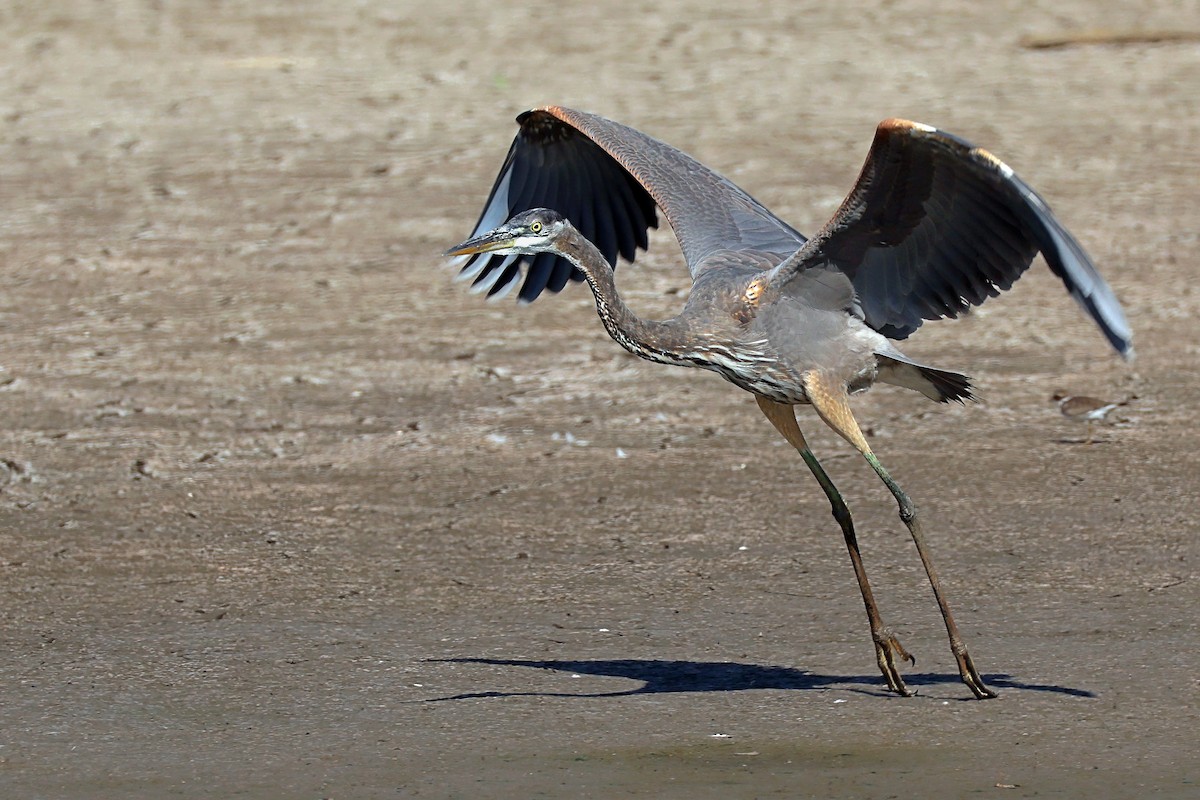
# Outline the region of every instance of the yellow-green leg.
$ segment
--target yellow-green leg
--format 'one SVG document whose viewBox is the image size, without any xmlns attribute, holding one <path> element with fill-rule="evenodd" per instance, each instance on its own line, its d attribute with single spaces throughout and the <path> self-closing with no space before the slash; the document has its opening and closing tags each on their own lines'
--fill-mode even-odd
<svg viewBox="0 0 1200 800">
<path fill-rule="evenodd" d="M 915 659 L 907 652 L 892 633 L 885 628 L 873 596 L 859 550 L 850 512 L 836 487 L 809 448 L 798 426 L 792 406 L 778 403 L 760 396 L 756 396 L 760 409 L 776 428 L 799 452 L 830 501 L 834 518 L 841 527 L 853 566 L 869 621 L 878 664 L 889 689 L 903 696 L 911 696 L 911 692 L 904 683 L 895 662 L 896 655 L 914 664 Z"/>
<path fill-rule="evenodd" d="M 996 693 L 985 685 L 974 664 L 959 632 L 926 545 L 916 506 L 885 469 L 871 450 L 850 409 L 844 385 L 837 381 L 823 379 L 819 374 L 811 373 L 805 379 L 805 389 L 814 407 L 823 420 L 859 450 L 891 492 L 898 503 L 899 515 L 909 531 L 925 570 L 944 621 L 953 654 L 956 660 L 962 680 L 979 699 L 997 697 Z"/>
</svg>

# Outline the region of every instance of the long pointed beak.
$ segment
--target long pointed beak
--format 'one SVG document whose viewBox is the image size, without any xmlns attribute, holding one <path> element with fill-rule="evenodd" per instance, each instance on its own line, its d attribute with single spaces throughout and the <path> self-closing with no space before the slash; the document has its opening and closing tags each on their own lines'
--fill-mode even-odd
<svg viewBox="0 0 1200 800">
<path fill-rule="evenodd" d="M 490 252 L 503 249 L 511 244 L 513 238 L 512 234 L 501 230 L 492 231 L 465 241 L 445 251 L 444 256 L 451 257 Z"/>
</svg>

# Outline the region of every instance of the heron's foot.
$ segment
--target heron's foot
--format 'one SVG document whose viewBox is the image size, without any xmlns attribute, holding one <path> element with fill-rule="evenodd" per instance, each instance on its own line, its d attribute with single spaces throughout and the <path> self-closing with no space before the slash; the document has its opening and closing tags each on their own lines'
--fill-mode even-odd
<svg viewBox="0 0 1200 800">
<path fill-rule="evenodd" d="M 959 669 L 961 679 L 971 690 L 977 699 L 989 699 L 998 697 L 997 693 L 985 685 L 964 645 L 960 645 L 952 647 Z"/>
<path fill-rule="evenodd" d="M 895 662 L 896 657 L 906 660 L 911 664 L 915 664 L 915 659 L 900 643 L 893 633 L 881 630 L 873 633 L 878 665 L 890 690 L 904 697 L 913 696 L 913 692 L 907 688 L 900 674 Z"/>
</svg>

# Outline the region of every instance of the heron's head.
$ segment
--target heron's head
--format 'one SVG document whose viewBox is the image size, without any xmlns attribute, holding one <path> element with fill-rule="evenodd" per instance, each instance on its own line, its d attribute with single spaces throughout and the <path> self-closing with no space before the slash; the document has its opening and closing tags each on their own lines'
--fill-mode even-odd
<svg viewBox="0 0 1200 800">
<path fill-rule="evenodd" d="M 556 241 L 569 223 L 557 212 L 543 207 L 519 213 L 500 226 L 488 232 L 472 238 L 446 251 L 445 256 L 459 256 L 485 253 L 514 254 L 534 254 L 554 251 Z"/>
</svg>

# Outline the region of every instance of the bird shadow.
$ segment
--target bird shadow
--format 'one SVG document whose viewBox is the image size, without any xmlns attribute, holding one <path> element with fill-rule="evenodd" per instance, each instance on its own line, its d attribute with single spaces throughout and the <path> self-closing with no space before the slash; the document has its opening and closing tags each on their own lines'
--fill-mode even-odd
<svg viewBox="0 0 1200 800">
<path fill-rule="evenodd" d="M 621 691 L 584 693 L 526 691 L 482 691 L 428 699 L 420 702 L 436 702 L 485 698 L 514 697 L 561 697 L 598 698 L 670 693 L 727 692 L 758 689 L 797 690 L 824 690 L 839 688 L 880 697 L 897 696 L 883 688 L 880 675 L 827 675 L 796 668 L 739 663 L 643 659 L 592 660 L 540 660 L 461 657 L 426 660 L 435 663 L 475 664 L 532 668 L 581 675 L 622 678 L 641 682 L 641 686 Z M 992 687 L 1061 694 L 1078 697 L 1095 698 L 1096 694 L 1088 690 L 1052 685 L 1021 682 L 1002 672 L 983 676 Z M 921 687 L 960 683 L 958 674 L 910 673 L 903 677 L 908 686 L 918 693 Z"/>
</svg>

